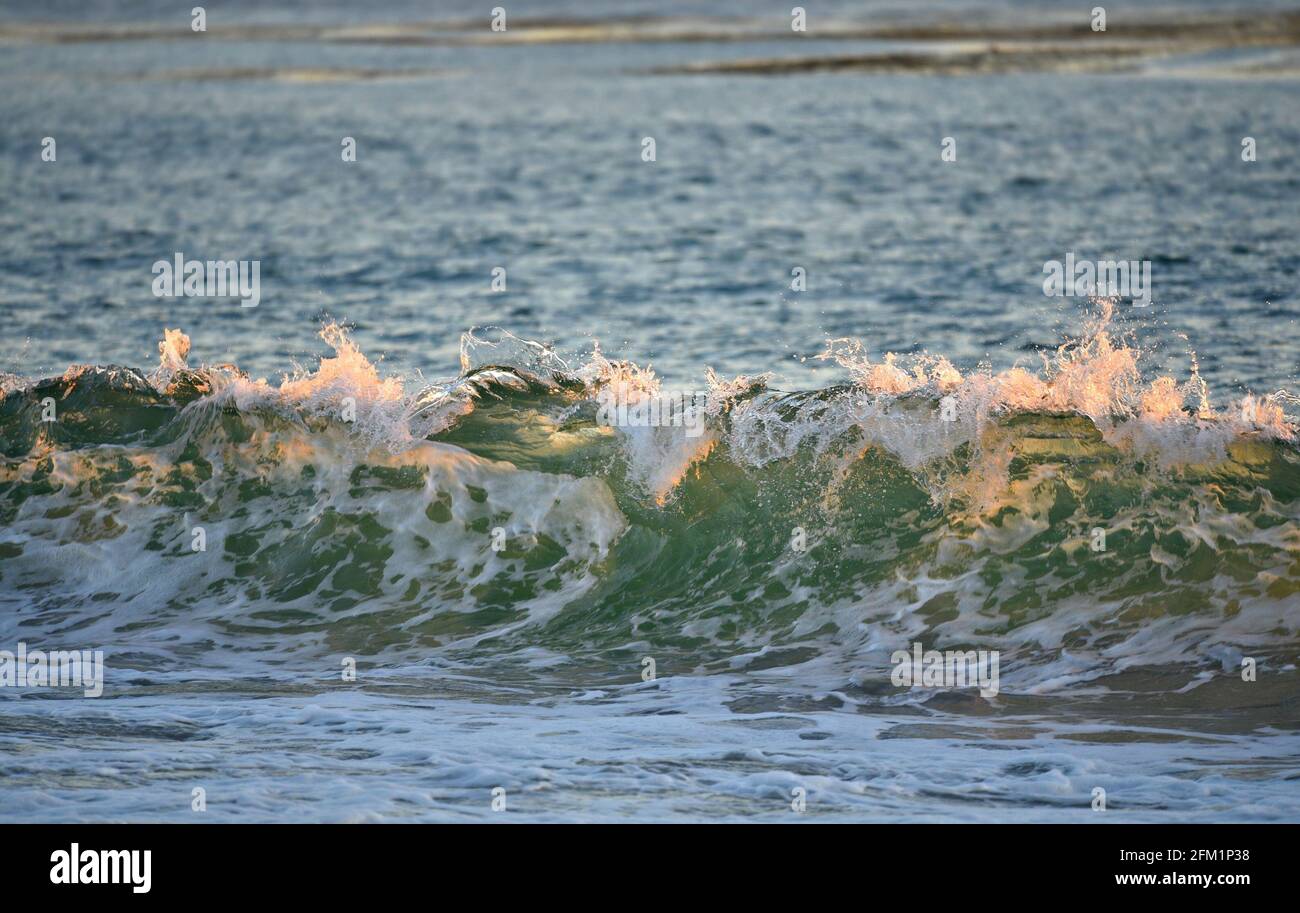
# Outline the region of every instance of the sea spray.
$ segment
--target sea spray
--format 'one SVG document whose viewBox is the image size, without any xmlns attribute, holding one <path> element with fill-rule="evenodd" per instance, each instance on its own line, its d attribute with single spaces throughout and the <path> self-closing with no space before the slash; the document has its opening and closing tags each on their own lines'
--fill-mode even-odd
<svg viewBox="0 0 1300 913">
<path fill-rule="evenodd" d="M 130 656 L 159 668 L 236 663 L 252 642 L 305 658 L 346 645 L 349 657 L 439 656 L 439 662 L 478 662 L 484 655 L 537 656 L 594 676 L 610 651 L 653 649 L 662 670 L 800 667 L 829 688 L 851 681 L 889 681 L 891 651 L 922 640 L 930 650 L 998 650 L 1001 692 L 1035 693 L 1061 682 L 1110 681 L 1139 665 L 1170 664 L 1189 682 L 1230 655 L 1279 662 L 1297 645 L 1292 605 L 1300 588 L 1300 465 L 1288 394 L 1257 395 L 1213 409 L 1199 383 L 1142 375 L 1142 352 L 1116 338 L 1105 306 L 1081 335 L 1046 354 L 1041 369 L 960 370 L 940 356 L 869 358 L 864 344 L 833 342 L 826 355 L 846 368 L 850 383 L 791 394 L 771 388 L 771 377 L 705 378 L 698 438 L 683 425 L 621 427 L 599 421 L 601 391 L 661 392 L 653 372 L 599 353 L 581 362 L 501 331 L 466 334 L 461 374 L 432 384 L 384 374 L 336 324 L 322 330 L 331 354 L 272 383 L 228 365 L 196 365 L 189 337 L 169 329 L 154 372 L 95 365 L 8 386 L 0 406 L 0 520 L 0 601 L 9 613 L 0 631 L 16 643 L 23 605 L 72 621 L 100 643 L 131 646 Z M 57 421 L 39 421 L 43 399 L 59 404 Z"/>
</svg>

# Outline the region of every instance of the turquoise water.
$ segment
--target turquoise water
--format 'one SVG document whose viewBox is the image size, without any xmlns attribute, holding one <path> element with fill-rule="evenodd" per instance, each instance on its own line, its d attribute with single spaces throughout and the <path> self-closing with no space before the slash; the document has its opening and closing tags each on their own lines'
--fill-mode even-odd
<svg viewBox="0 0 1300 913">
<path fill-rule="evenodd" d="M 0 649 L 104 649 L 104 693 L 0 686 L 0 818 L 7 820 L 466 820 L 1293 821 L 1300 818 L 1296 741 L 1300 595 L 1300 453 L 1297 449 L 1297 209 L 1295 47 L 1200 49 L 1119 72 L 675 74 L 660 71 L 687 63 L 877 53 L 914 43 L 775 38 L 490 45 L 337 41 L 255 30 L 285 22 L 378 23 L 479 16 L 467 7 L 430 15 L 395 3 L 381 8 L 229 12 L 249 33 L 216 40 L 35 41 L 0 7 L 0 183 L 0 392 Z M 1065 257 L 1150 261 L 1154 305 L 1044 296 L 1043 265 Z M 154 297 L 152 263 L 174 256 L 260 261 L 260 300 Z M 999 691 L 894 685 L 892 653 L 912 646 L 999 653 Z M 682 390 L 697 396 L 692 427 L 610 427 L 600 414 L 603 395 L 641 402 Z M 49 9 L 62 30 L 170 20 L 148 4 L 80 18 L 73 7 Z M 869 22 L 967 21 L 968 3 L 874 12 Z M 719 15 L 726 30 L 752 28 L 749 9 L 680 6 L 673 16 Z M 1057 14 L 999 5 L 996 16 L 1049 24 Z M 42 137 L 57 138 L 57 161 L 41 162 Z M 1256 139 L 1257 161 L 1241 161 L 1241 137 Z M 341 137 L 356 139 L 357 161 L 341 161 Z M 957 161 L 940 159 L 943 137 L 956 138 Z"/>
</svg>

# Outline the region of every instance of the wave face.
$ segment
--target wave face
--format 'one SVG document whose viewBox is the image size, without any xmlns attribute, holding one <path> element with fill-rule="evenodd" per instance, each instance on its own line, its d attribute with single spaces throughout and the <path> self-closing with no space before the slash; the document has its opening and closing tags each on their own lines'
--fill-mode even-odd
<svg viewBox="0 0 1300 913">
<path fill-rule="evenodd" d="M 888 704 L 930 698 L 889 685 L 890 652 L 905 647 L 999 649 L 1003 692 L 1031 697 L 1080 687 L 1135 688 L 1156 667 L 1173 675 L 1167 690 L 1201 686 L 1247 657 L 1292 670 L 1300 642 L 1300 453 L 1285 394 L 1250 398 L 1215 411 L 1200 379 L 1143 378 L 1140 352 L 1113 339 L 1106 306 L 1094 324 L 1044 358 L 1040 369 L 962 374 L 941 357 L 869 359 L 858 341 L 832 340 L 823 355 L 848 369 L 850 384 L 791 394 L 768 389 L 767 377 L 709 378 L 687 426 L 609 426 L 601 408 L 611 395 L 636 405 L 666 393 L 652 371 L 599 354 L 575 368 L 545 347 L 499 331 L 464 336 L 460 376 L 414 387 L 381 375 L 336 325 L 322 331 L 334 354 L 272 386 L 229 365 L 189 368 L 189 338 L 169 329 L 156 370 L 82 366 L 42 381 L 6 377 L 0 407 L 0 593 L 7 640 L 40 629 L 47 642 L 106 644 L 128 668 L 218 674 L 267 656 L 266 667 L 322 655 L 352 655 L 383 669 L 418 660 L 481 670 L 486 662 L 522 663 L 542 681 L 639 680 L 639 657 L 655 656 L 661 674 L 759 671 Z"/>
<path fill-rule="evenodd" d="M 76 365 L 57 378 L 0 377 L 0 645 L 105 650 L 103 697 L 86 701 L 64 689 L 0 689 L 0 751 L 9 759 L 2 805 L 7 820 L 192 820 L 192 788 L 205 788 L 212 820 L 486 820 L 497 786 L 508 791 L 510 815 L 532 820 L 787 820 L 800 789 L 818 820 L 1093 821 L 1101 789 L 1112 821 L 1295 821 L 1300 689 L 1300 450 L 1286 392 L 1216 404 L 1201 379 L 1147 376 L 1143 352 L 1116 335 L 1105 302 L 1094 322 L 1029 369 L 960 371 L 938 355 L 872 358 L 858 340 L 830 340 L 823 354 L 849 381 L 826 389 L 781 393 L 765 377 L 706 378 L 699 391 L 676 397 L 651 370 L 595 352 L 574 361 L 499 329 L 465 334 L 458 375 L 433 383 L 383 375 L 337 325 L 321 331 L 332 354 L 273 383 L 191 358 L 188 337 L 168 329 L 155 369 Z M 926 650 L 995 650 L 1000 658 L 996 695 L 968 686 L 895 686 L 892 655 L 918 643 Z"/>
</svg>

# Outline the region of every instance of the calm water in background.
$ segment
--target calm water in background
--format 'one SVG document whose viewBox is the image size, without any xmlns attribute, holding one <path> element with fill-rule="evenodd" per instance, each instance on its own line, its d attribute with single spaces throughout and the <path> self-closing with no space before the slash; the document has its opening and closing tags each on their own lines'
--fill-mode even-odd
<svg viewBox="0 0 1300 913">
<path fill-rule="evenodd" d="M 878 50 L 864 42 L 417 48 L 282 42 L 140 41 L 0 46 L 0 369 L 27 378 L 59 374 L 72 363 L 153 368 L 164 327 L 181 327 L 193 342 L 190 364 L 227 362 L 270 380 L 329 351 L 314 335 L 327 318 L 348 321 L 358 347 L 387 374 L 454 377 L 462 331 L 492 324 L 576 355 L 593 347 L 653 368 L 676 387 L 698 387 L 708 366 L 725 376 L 773 371 L 777 388 L 808 391 L 845 379 L 838 368 L 813 359 L 828 337 L 860 337 L 871 353 L 934 351 L 963 368 L 1038 363 L 1035 351 L 1078 329 L 1085 304 L 1042 295 L 1043 261 L 1065 257 L 1151 259 L 1155 307 L 1119 314 L 1152 366 L 1186 378 L 1193 349 L 1214 401 L 1297 386 L 1300 101 L 1293 78 L 1210 78 L 1165 63 L 1125 75 L 812 75 L 774 78 L 650 75 L 649 69 L 688 61 Z M 1170 698 L 1169 717 L 1124 718 L 1114 707 L 1018 705 L 992 721 L 963 703 L 867 712 L 849 673 L 825 667 L 683 674 L 641 684 L 635 642 L 602 669 L 563 673 L 555 644 L 516 650 L 501 664 L 379 657 L 356 691 L 332 688 L 335 651 L 310 655 L 175 616 L 163 628 L 192 653 L 124 642 L 119 664 L 132 672 L 96 703 L 8 693 L 0 706 L 0 819 L 190 819 L 190 788 L 207 789 L 210 819 L 490 819 L 490 789 L 505 786 L 511 815 L 536 819 L 788 818 L 791 788 L 808 788 L 810 816 L 881 820 L 1094 820 L 1089 791 L 1103 785 L 1123 820 L 1300 819 L 1292 690 L 1241 727 Z M 193 257 L 261 260 L 261 304 L 152 297 L 150 265 L 179 251 Z M 278 14 L 236 9 L 240 21 L 394 21 L 479 15 L 478 8 L 395 3 Z M 433 75 L 317 82 L 215 77 L 236 69 L 434 69 Z M 36 620 L 5 620 L 4 643 L 53 637 L 71 602 Z M 143 596 L 119 610 L 152 630 L 159 608 Z M 673 13 L 750 15 L 748 7 L 682 4 Z M 33 590 L 0 583 L 4 607 L 17 614 Z M 121 18 L 157 21 L 156 6 L 126 4 Z M 39 162 L 42 136 L 58 138 L 58 163 Z M 340 161 L 341 137 L 357 138 L 358 162 Z M 1241 137 L 1257 138 L 1258 162 L 1240 161 Z M 939 161 L 943 136 L 957 138 L 958 162 Z M 793 266 L 808 270 L 808 291 L 789 291 Z M 508 292 L 489 291 L 495 266 L 508 269 Z M 656 138 L 658 161 L 640 161 L 641 137 Z M 1294 632 L 1295 592 L 1278 597 Z M 184 663 L 215 641 L 224 655 Z M 594 15 L 588 3 L 550 9 Z"/>
</svg>

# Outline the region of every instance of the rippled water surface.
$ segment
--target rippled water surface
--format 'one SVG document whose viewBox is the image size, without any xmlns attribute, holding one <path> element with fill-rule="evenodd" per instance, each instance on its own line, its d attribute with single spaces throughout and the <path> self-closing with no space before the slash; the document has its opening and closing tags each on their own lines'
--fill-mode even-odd
<svg viewBox="0 0 1300 913">
<path fill-rule="evenodd" d="M 105 694 L 0 686 L 0 820 L 441 820 L 1300 821 L 1300 451 L 1297 447 L 1300 59 L 1290 38 L 1150 55 L 1123 69 L 1039 68 L 937 73 L 929 62 L 762 75 L 715 71 L 731 62 L 932 53 L 926 37 L 786 38 L 784 18 L 735 4 L 672 4 L 655 30 L 720 29 L 708 41 L 600 35 L 493 47 L 479 8 L 394 3 L 212 11 L 210 38 L 177 38 L 161 4 L 50 5 L 34 35 L 30 10 L 0 4 L 0 649 L 103 649 Z M 1150 260 L 1154 305 L 1044 296 L 1043 265 L 1065 257 Z M 813 11 L 842 28 L 1061 22 L 1059 9 L 952 2 L 919 10 L 835 4 Z M 153 296 L 151 264 L 174 256 L 260 260 L 261 302 Z M 1000 689 L 896 687 L 891 655 L 912 647 L 999 652 Z M 672 390 L 698 393 L 698 429 L 607 426 L 602 396 L 642 402 Z M 606 27 L 642 8 L 609 3 L 521 7 L 514 36 L 574 15 Z M 283 30 L 310 23 L 373 30 L 344 40 Z M 1112 12 L 1113 32 L 1166 8 L 1136 3 Z M 57 138 L 57 162 L 40 161 L 44 136 Z M 341 161 L 341 138 L 356 138 L 357 162 Z M 957 161 L 940 160 L 942 138 L 956 138 Z"/>
</svg>

